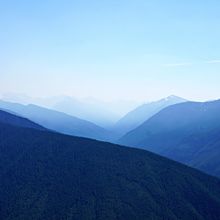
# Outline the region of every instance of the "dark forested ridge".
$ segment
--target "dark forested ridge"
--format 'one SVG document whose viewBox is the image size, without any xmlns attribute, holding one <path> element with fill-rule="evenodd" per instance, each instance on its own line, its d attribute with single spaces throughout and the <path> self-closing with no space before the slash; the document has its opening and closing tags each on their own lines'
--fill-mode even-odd
<svg viewBox="0 0 220 220">
<path fill-rule="evenodd" d="M 76 219 L 125 220 L 133 219 L 174 220 L 184 219 L 213 220 L 219 220 L 220 212 L 220 182 L 217 178 L 211 177 L 198 171 L 167 159 L 142 150 L 123 147 L 103 142 L 32 129 L 17 127 L 0 123 L 0 219 L 7 220 L 49 220 Z"/>
<path fill-rule="evenodd" d="M 220 104 L 220 100 L 202 103 L 196 102 L 188 102 L 175 105 L 168 107 L 157 114 L 140 126 L 123 137 L 119 142 L 121 144 L 143 148 L 189 165 L 202 170 L 210 174 L 215 175 L 220 177 Z"/>
<path fill-rule="evenodd" d="M 10 124 L 16 126 L 22 127 L 33 128 L 41 130 L 46 130 L 46 129 L 39 125 L 25 118 L 23 118 L 19 116 L 17 116 L 11 113 L 1 110 L 0 111 L 0 123 Z"/>
</svg>

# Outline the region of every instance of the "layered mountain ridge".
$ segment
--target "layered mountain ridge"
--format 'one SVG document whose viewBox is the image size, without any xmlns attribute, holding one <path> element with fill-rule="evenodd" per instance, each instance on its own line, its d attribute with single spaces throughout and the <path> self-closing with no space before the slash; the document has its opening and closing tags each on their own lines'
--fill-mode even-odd
<svg viewBox="0 0 220 220">
<path fill-rule="evenodd" d="M 177 220 L 181 219 L 185 220 L 218 220 L 220 213 L 220 180 L 178 163 L 146 151 L 115 145 L 109 143 L 71 136 L 30 128 L 24 128 L 0 122 L 0 199 L 1 219 L 7 220 L 40 219 L 48 220 L 73 219 L 85 219 L 89 220 L 102 219 L 116 220 L 131 219 Z"/>
<path fill-rule="evenodd" d="M 119 143 L 124 145 L 133 146 L 148 150 L 170 158 L 202 170 L 210 174 L 220 176 L 220 164 L 219 160 L 220 156 L 220 100 L 205 102 L 187 102 L 171 106 L 164 109 L 137 128 L 127 134 L 119 140 Z"/>
<path fill-rule="evenodd" d="M 151 117 L 163 109 L 171 105 L 172 105 L 187 101 L 185 99 L 172 95 L 170 96 L 160 100 L 144 104 L 131 111 L 128 113 L 117 122 L 113 128 L 114 131 L 119 133 L 122 135 L 136 128 L 140 125 L 146 121 Z"/>
</svg>

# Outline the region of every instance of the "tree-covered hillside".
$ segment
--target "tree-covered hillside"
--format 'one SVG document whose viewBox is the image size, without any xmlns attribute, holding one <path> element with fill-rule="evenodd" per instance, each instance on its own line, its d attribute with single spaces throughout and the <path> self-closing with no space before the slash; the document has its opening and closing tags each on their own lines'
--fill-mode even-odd
<svg viewBox="0 0 220 220">
<path fill-rule="evenodd" d="M 189 220 L 193 219 L 204 220 L 218 220 L 220 215 L 220 181 L 201 172 L 164 158 L 142 150 L 123 147 L 103 142 L 69 136 L 32 129 L 15 127 L 10 125 L 0 124 L 0 218 L 6 220 L 34 220 L 89 219 L 121 220 L 128 219 L 147 219 L 160 220 L 164 219 L 175 220 L 184 219 Z"/>
</svg>

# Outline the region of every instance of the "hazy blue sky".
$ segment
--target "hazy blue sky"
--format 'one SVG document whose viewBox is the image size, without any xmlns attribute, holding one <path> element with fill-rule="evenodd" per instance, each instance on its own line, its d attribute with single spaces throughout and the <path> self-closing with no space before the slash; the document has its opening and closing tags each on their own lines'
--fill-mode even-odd
<svg viewBox="0 0 220 220">
<path fill-rule="evenodd" d="M 208 99 L 220 98 L 220 0 L 214 0 L 107 0 L 38 0 L 34 1 L 28 0 L 0 0 L 0 94 L 7 92 L 16 92 L 34 96 L 47 96 L 63 94 L 79 97 L 90 96 L 106 100 L 113 99 L 150 100 L 173 94 L 179 95 L 189 99 L 203 100 Z"/>
</svg>

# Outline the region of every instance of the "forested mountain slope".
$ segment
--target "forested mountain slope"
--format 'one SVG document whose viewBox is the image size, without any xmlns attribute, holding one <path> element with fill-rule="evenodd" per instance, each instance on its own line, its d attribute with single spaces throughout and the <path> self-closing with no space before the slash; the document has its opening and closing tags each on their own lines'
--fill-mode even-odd
<svg viewBox="0 0 220 220">
<path fill-rule="evenodd" d="M 183 219 L 190 220 L 196 219 L 201 220 L 218 220 L 220 215 L 220 182 L 217 178 L 211 177 L 198 171 L 154 154 L 141 150 L 123 147 L 103 142 L 32 129 L 16 127 L 0 123 L 0 218 L 6 220 L 42 220 L 79 219 L 86 220 L 101 219 L 110 220 L 149 219 L 160 220 L 164 219 L 175 220 Z"/>
</svg>

